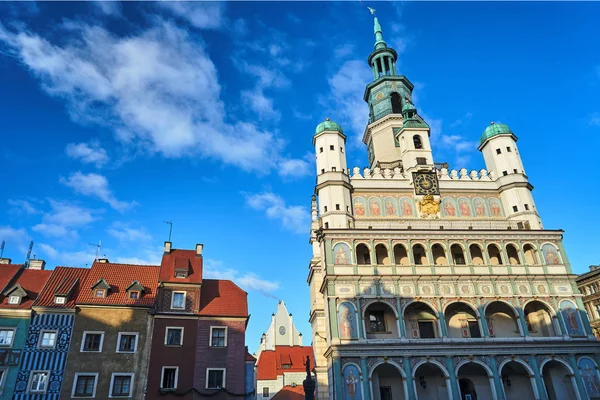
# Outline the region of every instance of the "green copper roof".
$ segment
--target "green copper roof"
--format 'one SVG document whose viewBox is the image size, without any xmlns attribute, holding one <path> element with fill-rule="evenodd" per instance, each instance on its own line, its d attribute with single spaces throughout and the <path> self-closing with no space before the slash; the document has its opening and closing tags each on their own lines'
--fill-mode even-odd
<svg viewBox="0 0 600 400">
<path fill-rule="evenodd" d="M 428 124 L 415 118 L 411 118 L 413 119 L 408 119 L 404 120 L 402 127 L 403 128 L 429 128 Z"/>
<path fill-rule="evenodd" d="M 412 110 L 416 110 L 415 106 L 410 101 L 406 101 L 402 108 L 402 113 L 404 113 L 406 111 Z"/>
<path fill-rule="evenodd" d="M 336 131 L 338 132 L 343 133 L 343 130 L 341 126 L 335 122 L 330 120 L 328 117 L 325 121 L 317 125 L 315 132 L 315 135 L 325 131 Z"/>
<path fill-rule="evenodd" d="M 502 134 L 510 134 L 514 135 L 514 134 L 507 125 L 499 123 L 497 124 L 492 122 L 485 130 L 480 139 L 480 145 L 488 139 L 494 136 Z"/>
</svg>

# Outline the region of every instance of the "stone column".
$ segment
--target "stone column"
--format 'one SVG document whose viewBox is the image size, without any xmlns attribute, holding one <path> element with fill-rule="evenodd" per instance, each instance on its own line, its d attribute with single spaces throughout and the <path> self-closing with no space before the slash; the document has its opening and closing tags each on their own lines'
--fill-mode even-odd
<svg viewBox="0 0 600 400">
<path fill-rule="evenodd" d="M 416 393 L 415 393 L 413 380 L 412 371 L 409 360 L 406 356 L 403 360 L 403 368 L 406 374 L 406 385 L 407 393 L 405 393 L 405 398 L 408 400 L 416 400 Z"/>
<path fill-rule="evenodd" d="M 530 366 L 533 369 L 535 381 L 538 389 L 539 397 L 542 400 L 548 400 L 548 398 L 545 387 L 539 367 L 538 363 L 534 355 L 529 355 L 528 357 Z"/>
<path fill-rule="evenodd" d="M 365 357 L 361 357 L 360 362 L 361 362 L 362 378 L 362 382 L 364 397 L 363 395 L 364 400 L 371 400 L 371 394 L 370 385 L 369 372 L 367 363 L 367 359 Z"/>
<path fill-rule="evenodd" d="M 343 400 L 344 396 L 343 395 L 343 391 L 342 382 L 343 378 L 341 368 L 341 364 L 339 354 L 333 354 L 333 368 L 334 398 L 336 399 Z M 331 381 L 329 384 L 331 385 Z"/>
<path fill-rule="evenodd" d="M 580 393 L 581 399 L 585 399 L 588 398 L 587 392 L 586 392 L 584 383 L 579 370 L 576 359 L 574 354 L 569 354 L 569 363 L 573 369 L 574 371 L 575 380 L 578 386 L 574 389 Z"/>
<path fill-rule="evenodd" d="M 500 371 L 498 371 L 498 366 L 495 357 L 491 355 L 489 365 L 492 370 L 493 376 L 494 389 L 496 393 L 499 400 L 505 400 L 505 396 L 502 382 L 500 378 Z"/>
<path fill-rule="evenodd" d="M 459 399 L 461 398 L 459 390 L 458 381 L 455 374 L 454 365 L 452 357 L 448 356 L 444 358 L 444 362 L 449 374 L 449 381 L 451 389 L 453 399 Z"/>
</svg>

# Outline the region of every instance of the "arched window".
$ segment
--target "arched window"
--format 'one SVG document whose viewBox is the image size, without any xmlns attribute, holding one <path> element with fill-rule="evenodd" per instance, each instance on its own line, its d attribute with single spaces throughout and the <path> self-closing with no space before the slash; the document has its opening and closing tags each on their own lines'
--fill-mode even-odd
<svg viewBox="0 0 600 400">
<path fill-rule="evenodd" d="M 468 247 L 470 252 L 473 265 L 482 265 L 484 264 L 484 260 L 481 248 L 477 245 L 476 244 L 472 244 Z"/>
<path fill-rule="evenodd" d="M 464 265 L 467 263 L 466 262 L 463 250 L 461 246 L 457 244 L 453 244 L 451 247 L 451 251 L 454 264 L 457 265 Z"/>
<path fill-rule="evenodd" d="M 375 248 L 376 254 L 376 260 L 378 265 L 388 265 L 389 263 L 389 258 L 387 248 L 382 244 L 377 244 Z"/>
<path fill-rule="evenodd" d="M 394 253 L 395 261 L 397 265 L 409 265 L 410 263 L 407 252 L 406 248 L 401 244 L 396 244 L 394 247 Z"/>
<path fill-rule="evenodd" d="M 535 265 L 539 264 L 537 258 L 535 250 L 532 245 L 528 244 L 527 244 L 523 246 L 523 250 L 525 255 L 525 261 L 527 265 Z"/>
<path fill-rule="evenodd" d="M 444 248 L 439 244 L 438 245 L 437 243 L 432 245 L 431 249 L 434 262 L 434 265 L 447 265 L 447 261 Z"/>
<path fill-rule="evenodd" d="M 356 248 L 357 264 L 364 265 L 371 264 L 370 257 L 370 253 L 368 248 L 366 245 L 361 243 Z"/>
<path fill-rule="evenodd" d="M 418 135 L 414 135 L 413 138 L 414 148 L 417 149 L 422 149 L 423 147 L 422 140 L 420 136 Z"/>
<path fill-rule="evenodd" d="M 392 92 L 391 97 L 392 113 L 399 114 L 402 112 L 402 107 L 400 95 L 396 92 Z"/>
<path fill-rule="evenodd" d="M 418 244 L 417 244 L 413 246 L 413 253 L 414 261 L 416 265 L 428 265 L 427 259 L 426 255 L 425 250 L 422 245 Z"/>
<path fill-rule="evenodd" d="M 519 265 L 520 263 L 518 253 L 516 249 L 512 244 L 508 244 L 506 247 L 507 254 L 509 259 L 509 263 L 512 265 Z"/>
<path fill-rule="evenodd" d="M 492 244 L 491 244 L 489 245 L 488 246 L 488 253 L 490 260 L 490 264 L 493 265 L 502 265 L 502 260 L 500 251 L 496 245 Z"/>
</svg>

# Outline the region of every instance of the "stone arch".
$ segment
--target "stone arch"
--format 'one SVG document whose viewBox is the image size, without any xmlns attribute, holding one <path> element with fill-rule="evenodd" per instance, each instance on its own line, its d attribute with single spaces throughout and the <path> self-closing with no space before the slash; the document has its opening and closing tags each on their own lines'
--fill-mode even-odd
<svg viewBox="0 0 600 400">
<path fill-rule="evenodd" d="M 452 243 L 450 246 L 450 251 L 452 259 L 453 264 L 456 265 L 466 265 L 466 253 L 465 249 L 463 245 L 459 243 Z"/>
<path fill-rule="evenodd" d="M 400 338 L 400 333 L 399 320 L 397 310 L 393 306 L 386 302 L 382 301 L 375 301 L 368 304 L 365 308 L 362 313 L 363 328 L 367 339 L 372 339 L 381 338 L 380 334 L 386 334 L 386 338 Z"/>
<path fill-rule="evenodd" d="M 467 302 L 459 300 L 455 300 L 450 303 L 445 305 L 443 312 L 447 330 L 447 337 L 454 338 L 479 338 L 483 337 L 483 328 L 481 324 L 479 313 L 477 309 Z"/>
<path fill-rule="evenodd" d="M 570 374 L 574 374 L 574 372 L 572 368 L 569 364 L 569 363 L 564 360 L 560 358 L 556 358 L 548 357 L 543 360 L 540 364 L 540 371 L 542 371 L 545 365 L 546 364 L 551 361 L 556 361 L 562 364 L 566 367 L 566 368 Z"/>
<path fill-rule="evenodd" d="M 483 314 L 488 326 L 488 333 L 493 337 L 516 337 L 523 336 L 525 327 L 521 326 L 520 320 L 520 316 L 515 307 L 515 306 L 504 300 L 499 299 L 495 299 L 484 304 Z M 496 305 L 499 309 L 490 314 L 489 310 L 491 305 Z M 508 322 L 505 316 L 507 316 L 511 319 L 511 323 Z M 515 330 L 513 330 L 512 325 L 514 325 Z M 506 312 L 508 308 L 510 313 Z"/>
<path fill-rule="evenodd" d="M 503 367 L 510 362 L 516 362 L 522 365 L 532 376 L 535 375 L 533 370 L 529 364 L 523 360 L 519 358 L 507 358 L 499 364 L 498 370 L 501 373 Z"/>
<path fill-rule="evenodd" d="M 427 266 L 429 265 L 429 261 L 428 259 L 426 246 L 425 246 L 421 243 L 414 243 L 412 246 L 411 250 L 413 253 L 414 264 L 419 265 Z"/>
<path fill-rule="evenodd" d="M 390 263 L 389 252 L 387 245 L 383 243 L 376 243 L 375 248 L 376 264 L 381 265 L 389 265 Z"/>
<path fill-rule="evenodd" d="M 463 360 L 456 365 L 455 370 L 455 376 L 459 376 L 458 372 L 459 372 L 460 368 L 465 365 L 471 363 L 478 364 L 483 367 L 489 377 L 493 377 L 493 373 L 490 367 L 482 361 L 477 359 L 473 359 L 471 360 Z"/>
<path fill-rule="evenodd" d="M 540 374 L 543 382 L 547 397 L 551 400 L 581 400 L 574 372 L 569 363 L 562 359 L 549 357 L 543 360 L 540 364 Z M 570 377 L 570 385 L 565 385 L 564 380 L 556 385 L 554 385 L 552 377 L 545 373 L 545 367 L 550 363 L 559 364 L 569 374 L 565 375 Z M 567 386 L 570 386 L 570 390 Z M 562 392 L 559 394 L 556 392 Z"/>
<path fill-rule="evenodd" d="M 489 243 L 488 242 L 486 250 L 487 248 L 488 257 L 490 261 L 490 264 L 494 266 L 503 265 L 502 256 L 501 246 L 498 245 L 500 244 L 494 243 Z"/>
<path fill-rule="evenodd" d="M 493 400 L 497 400 L 497 394 L 495 388 L 493 372 L 490 367 L 481 360 L 473 359 L 460 361 L 455 368 L 455 374 L 457 381 L 459 384 L 459 390 L 462 399 L 463 394 L 461 387 L 461 380 L 466 380 L 472 384 L 481 379 L 481 375 L 477 374 L 477 369 L 473 370 L 462 375 L 459 373 L 462 368 L 471 364 L 482 368 L 487 376 L 487 385 L 485 385 L 480 382 L 477 396 L 478 399 L 490 399 L 489 394 Z M 480 393 L 486 389 L 487 389 L 488 393 Z"/>
<path fill-rule="evenodd" d="M 504 394 L 504 398 L 508 400 L 514 400 L 524 398 L 529 398 L 540 399 L 539 392 L 533 369 L 524 360 L 515 357 L 506 359 L 499 364 L 498 370 L 502 383 L 501 387 Z M 527 375 L 519 374 L 519 371 L 515 371 L 513 366 L 512 371 L 504 371 L 504 368 L 511 364 L 515 364 L 521 367 Z"/>
<path fill-rule="evenodd" d="M 413 141 L 414 149 L 423 149 L 423 143 L 422 139 L 420 135 L 417 134 L 413 136 Z"/>
<path fill-rule="evenodd" d="M 436 360 L 428 359 L 430 360 L 422 360 L 416 363 L 414 367 L 412 369 L 412 376 L 414 379 L 417 369 L 424 364 L 430 363 L 436 365 L 442 372 L 447 379 L 451 378 L 450 377 L 449 374 L 447 370 L 443 365 L 443 364 Z"/>
<path fill-rule="evenodd" d="M 400 373 L 403 379 L 406 379 L 406 374 L 403 368 L 394 361 L 392 360 L 383 361 L 383 360 L 375 363 L 371 368 L 368 375 L 368 379 L 372 377 L 373 373 L 377 367 L 383 364 L 390 364 L 396 368 Z"/>
<path fill-rule="evenodd" d="M 406 305 L 402 312 L 402 317 L 405 323 L 407 333 L 406 334 L 409 339 L 432 339 L 442 337 L 443 332 L 440 320 L 435 307 L 428 303 L 420 300 L 418 301 L 413 301 Z"/>
<path fill-rule="evenodd" d="M 473 265 L 485 265 L 485 262 L 483 246 L 478 243 L 471 243 L 469 246 L 469 251 Z"/>
<path fill-rule="evenodd" d="M 518 251 L 518 246 L 512 243 L 508 243 L 505 245 L 505 249 L 508 259 L 508 263 L 511 265 L 519 265 L 522 263 L 521 262 Z"/>
<path fill-rule="evenodd" d="M 524 262 L 528 265 L 536 265 L 540 264 L 539 253 L 538 255 L 538 250 L 534 244 L 530 243 L 524 243 L 523 246 L 523 251 L 525 259 Z"/>
<path fill-rule="evenodd" d="M 434 265 L 448 265 L 449 263 L 448 264 L 447 250 L 443 244 L 436 242 L 431 245 L 431 249 L 432 257 L 434 261 Z"/>
<path fill-rule="evenodd" d="M 395 262 L 398 265 L 410 265 L 410 259 L 408 253 L 407 247 L 402 243 L 395 243 L 393 247 Z"/>
<path fill-rule="evenodd" d="M 445 315 L 447 308 L 453 304 L 460 303 L 465 305 L 472 309 L 477 316 L 479 318 L 480 318 L 480 314 L 477 308 L 471 304 L 462 300 L 452 300 L 445 305 L 443 306 L 442 311 Z"/>
<path fill-rule="evenodd" d="M 370 249 L 368 245 L 362 242 L 358 242 L 360 243 L 356 243 L 355 251 L 356 259 L 357 264 L 362 265 L 370 265 L 371 263 L 371 253 Z"/>
<path fill-rule="evenodd" d="M 379 396 L 375 396 L 375 391 L 380 390 L 382 378 L 386 378 L 389 380 L 390 376 L 381 377 L 379 372 L 377 370 L 388 366 L 392 367 L 387 370 L 388 374 L 393 367 L 394 371 L 398 372 L 402 381 L 402 387 L 403 391 L 402 396 L 398 396 L 398 394 L 391 386 L 388 386 L 392 392 L 393 398 L 397 398 L 408 399 L 408 390 L 406 374 L 402 367 L 392 360 L 387 360 L 385 361 L 379 361 L 374 364 L 368 374 L 368 380 L 371 399 L 379 398 Z M 391 382 L 387 381 L 386 384 L 390 384 Z"/>
<path fill-rule="evenodd" d="M 412 369 L 413 385 L 413 389 L 417 400 L 428 400 L 424 393 L 419 393 L 422 392 L 420 382 L 422 376 L 423 380 L 428 379 L 429 381 L 428 385 L 431 386 L 432 384 L 431 380 L 434 380 L 433 385 L 437 384 L 438 393 L 443 393 L 443 386 L 446 386 L 446 394 L 445 399 L 453 399 L 449 373 L 442 363 L 436 360 L 428 359 L 430 360 L 422 360 L 416 363 Z M 426 374 L 421 375 L 422 372 L 418 374 L 420 368 L 425 368 L 433 366 L 436 371 L 441 372 L 442 377 L 436 377 L 431 374 L 431 369 L 429 370 L 430 374 Z M 439 384 L 439 378 L 443 379 L 443 385 Z M 444 399 L 444 396 L 439 398 Z"/>
</svg>

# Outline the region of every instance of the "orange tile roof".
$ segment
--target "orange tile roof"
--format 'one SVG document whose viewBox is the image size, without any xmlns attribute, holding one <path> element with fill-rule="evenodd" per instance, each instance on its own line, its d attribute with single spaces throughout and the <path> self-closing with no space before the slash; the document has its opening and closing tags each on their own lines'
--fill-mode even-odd
<svg viewBox="0 0 600 400">
<path fill-rule="evenodd" d="M 305 364 L 307 355 L 311 358 L 311 365 L 314 359 L 312 346 L 275 346 L 275 350 L 265 350 L 260 353 L 259 359 L 257 365 L 257 380 L 272 380 L 277 379 L 277 376 L 281 375 L 285 372 L 304 372 L 306 369 Z M 283 368 L 284 363 L 291 366 L 288 368 Z"/>
<path fill-rule="evenodd" d="M 19 284 L 27 294 L 20 304 L 16 305 L 8 304 L 8 296 L 4 296 L 0 304 L 1 309 L 30 309 L 32 305 L 48 280 L 53 271 L 49 270 L 42 270 L 24 269 L 15 281 L 10 284 L 4 291 L 5 292 L 13 286 Z"/>
<path fill-rule="evenodd" d="M 285 386 L 270 399 L 273 400 L 305 400 L 305 394 L 304 389 L 302 385 L 292 386 L 290 385 Z"/>
<path fill-rule="evenodd" d="M 122 305 L 131 306 L 150 307 L 154 305 L 155 298 L 157 291 L 160 267 L 156 266 L 138 265 L 94 262 L 82 286 L 76 301 L 79 304 L 108 305 Z M 107 296 L 103 298 L 94 298 L 92 288 L 100 279 L 104 279 L 110 286 Z M 144 287 L 144 291 L 139 299 L 129 299 L 126 290 L 136 279 Z"/>
<path fill-rule="evenodd" d="M 202 257 L 197 255 L 195 250 L 188 250 L 172 249 L 170 253 L 164 254 L 162 259 L 159 280 L 162 282 L 166 282 L 189 283 L 198 284 L 202 283 L 202 268 L 203 264 Z M 175 278 L 175 268 L 176 269 L 184 268 L 188 270 L 188 278 Z"/>
<path fill-rule="evenodd" d="M 218 280 L 206 279 L 202 281 L 199 314 L 209 316 L 248 317 L 247 293 L 229 280 Z"/>
<path fill-rule="evenodd" d="M 32 306 L 37 307 L 48 307 L 66 309 L 75 307 L 75 301 L 79 292 L 82 287 L 90 268 L 79 268 L 58 266 L 53 271 L 46 285 Z M 67 300 L 64 304 L 57 304 L 54 302 L 55 294 L 68 295 Z"/>
<path fill-rule="evenodd" d="M 9 284 L 13 279 L 19 270 L 24 267 L 22 264 L 0 264 L 0 292 L 2 292 Z"/>
</svg>

